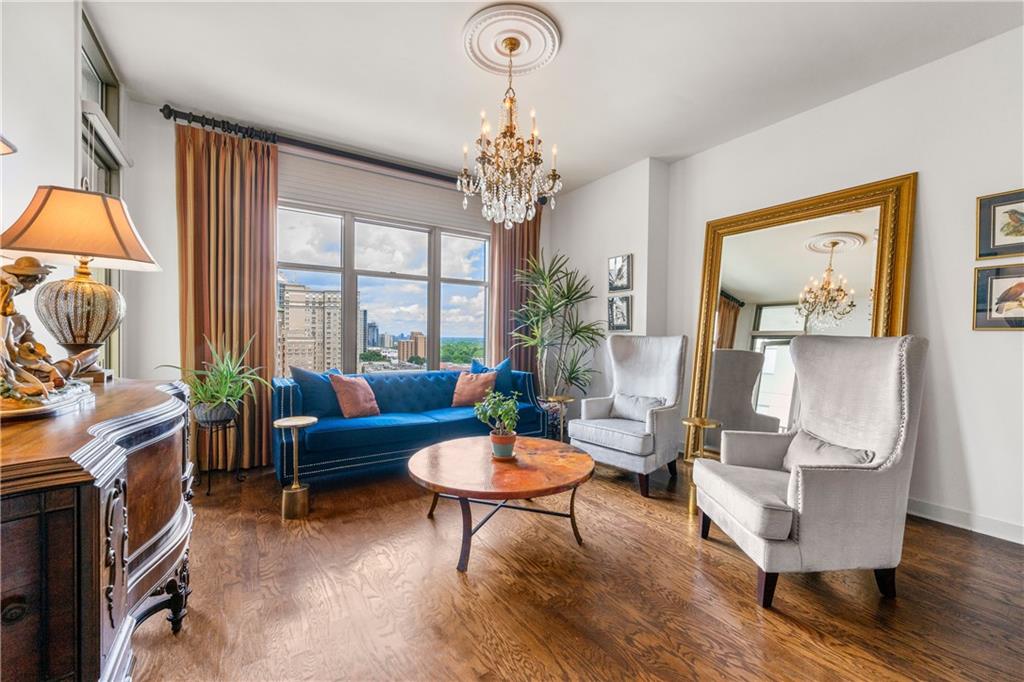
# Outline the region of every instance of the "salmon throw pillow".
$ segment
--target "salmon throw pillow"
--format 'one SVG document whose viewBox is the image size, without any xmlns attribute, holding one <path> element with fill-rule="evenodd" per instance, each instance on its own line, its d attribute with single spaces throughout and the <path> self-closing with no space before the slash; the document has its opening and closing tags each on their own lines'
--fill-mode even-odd
<svg viewBox="0 0 1024 682">
<path fill-rule="evenodd" d="M 362 417 L 379 415 L 380 411 L 373 392 L 365 378 L 359 376 L 354 377 L 332 374 L 329 377 L 343 415 L 346 418 Z"/>
<path fill-rule="evenodd" d="M 488 390 L 493 390 L 498 373 L 494 371 L 479 373 L 464 372 L 459 375 L 451 407 L 472 406 L 484 399 Z"/>
</svg>

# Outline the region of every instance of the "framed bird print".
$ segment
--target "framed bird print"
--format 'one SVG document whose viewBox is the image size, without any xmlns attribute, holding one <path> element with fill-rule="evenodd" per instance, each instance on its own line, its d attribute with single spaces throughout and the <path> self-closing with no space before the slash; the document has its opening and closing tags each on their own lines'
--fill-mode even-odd
<svg viewBox="0 0 1024 682">
<path fill-rule="evenodd" d="M 975 269 L 975 305 L 973 330 L 1024 330 L 1024 265 L 1007 265 L 1003 266 L 979 267 Z"/>
<path fill-rule="evenodd" d="M 1024 254 L 1024 189 L 979 197 L 977 201 L 977 259 L 998 258 Z"/>
<path fill-rule="evenodd" d="M 617 295 L 608 297 L 608 318 L 607 327 L 609 331 L 632 331 L 632 295 Z"/>
</svg>

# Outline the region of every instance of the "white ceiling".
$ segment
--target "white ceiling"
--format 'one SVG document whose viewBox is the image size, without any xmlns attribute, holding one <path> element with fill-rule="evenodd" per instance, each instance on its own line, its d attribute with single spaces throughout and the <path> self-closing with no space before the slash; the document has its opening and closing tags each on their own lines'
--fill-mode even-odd
<svg viewBox="0 0 1024 682">
<path fill-rule="evenodd" d="M 536 106 L 542 137 L 559 145 L 559 167 L 571 188 L 648 156 L 677 160 L 1004 32 L 1022 23 L 1021 3 L 850 3 L 728 4 L 542 3 L 562 30 L 562 50 L 550 66 L 515 81 L 523 113 Z M 476 131 L 481 107 L 495 113 L 504 88 L 502 79 L 473 67 L 464 53 L 460 35 L 465 21 L 486 3 L 217 3 L 111 3 L 88 1 L 86 7 L 124 83 L 138 99 L 220 116 L 450 171 L 461 166 L 461 147 Z"/>
<path fill-rule="evenodd" d="M 794 302 L 812 275 L 820 280 L 827 261 L 827 255 L 806 250 L 804 243 L 810 238 L 825 232 L 852 232 L 864 237 L 864 245 L 842 252 L 837 251 L 834 257 L 834 274 L 845 276 L 857 300 L 863 300 L 873 285 L 877 245 L 876 232 L 881 211 L 876 208 L 845 213 L 729 236 L 723 240 L 721 268 L 721 288 L 745 302 L 756 303 Z"/>
</svg>

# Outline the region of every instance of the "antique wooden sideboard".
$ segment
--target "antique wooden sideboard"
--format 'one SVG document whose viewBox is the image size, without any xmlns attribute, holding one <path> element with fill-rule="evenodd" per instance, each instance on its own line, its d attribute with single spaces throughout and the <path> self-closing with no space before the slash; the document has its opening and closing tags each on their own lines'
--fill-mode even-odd
<svg viewBox="0 0 1024 682">
<path fill-rule="evenodd" d="M 187 392 L 185 385 L 135 381 L 117 381 L 92 388 L 96 400 L 75 412 L 51 418 L 4 421 L 0 426 L 0 640 L 3 680 L 120 680 L 130 677 L 133 660 L 131 637 L 138 622 L 167 609 L 171 631 L 180 630 L 189 594 L 189 543 L 193 520 L 191 500 L 192 463 L 189 456 Z"/>
</svg>

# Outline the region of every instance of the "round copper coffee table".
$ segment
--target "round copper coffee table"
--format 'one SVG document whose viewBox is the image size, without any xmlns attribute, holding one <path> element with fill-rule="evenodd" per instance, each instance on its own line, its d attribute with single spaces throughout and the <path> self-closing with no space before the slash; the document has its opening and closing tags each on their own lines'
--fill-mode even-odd
<svg viewBox="0 0 1024 682">
<path fill-rule="evenodd" d="M 489 437 L 483 436 L 445 441 L 420 450 L 408 461 L 408 470 L 412 480 L 435 493 L 427 516 L 431 519 L 440 498 L 455 499 L 460 502 L 463 524 L 462 546 L 457 569 L 463 572 L 467 570 L 472 536 L 501 508 L 568 518 L 577 542 L 583 544 L 575 519 L 574 503 L 577 487 L 591 478 L 595 464 L 590 456 L 573 446 L 548 439 L 518 437 L 515 446 L 515 458 L 511 460 L 496 460 L 492 458 Z M 510 500 L 529 499 L 551 495 L 571 491 L 568 513 L 508 504 Z M 477 525 L 472 522 L 471 502 L 494 507 Z"/>
</svg>

